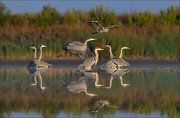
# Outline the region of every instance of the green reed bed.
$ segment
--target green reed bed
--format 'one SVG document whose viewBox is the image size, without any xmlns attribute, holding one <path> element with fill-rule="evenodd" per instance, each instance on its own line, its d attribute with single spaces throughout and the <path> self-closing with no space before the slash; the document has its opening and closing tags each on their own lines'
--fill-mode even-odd
<svg viewBox="0 0 180 118">
<path fill-rule="evenodd" d="M 90 42 L 89 46 L 92 50 L 97 46 L 104 47 L 106 43 L 110 43 L 112 46 L 114 55 L 119 55 L 119 52 L 122 46 L 128 46 L 132 49 L 125 52 L 127 59 L 143 59 L 166 60 L 173 61 L 179 59 L 180 51 L 180 35 L 179 30 L 180 22 L 180 8 L 171 6 L 166 10 L 161 10 L 160 13 L 152 13 L 151 11 L 141 12 L 136 12 L 128 14 L 116 14 L 115 11 L 103 7 L 103 5 L 98 6 L 94 9 L 85 12 L 78 10 L 73 9 L 66 12 L 62 14 L 55 8 L 49 5 L 44 6 L 40 12 L 36 13 L 13 14 L 10 10 L 9 11 L 3 3 L 4 2 L 0 2 L 0 52 L 0 59 L 32 59 L 33 51 L 29 47 L 35 45 L 39 47 L 42 43 L 48 46 L 46 49 L 43 49 L 43 56 L 46 59 L 56 59 L 58 53 L 64 55 L 62 56 L 68 58 L 74 56 L 68 53 L 63 52 L 63 47 L 64 45 L 73 41 L 80 41 L 84 42 L 88 38 L 92 37 L 99 39 L 96 41 Z M 106 33 L 91 35 L 94 30 L 89 22 L 92 20 L 98 20 L 101 25 L 105 26 L 117 24 L 121 28 Z M 107 59 L 107 56 L 100 56 Z M 102 52 L 103 55 L 108 53 Z"/>
</svg>

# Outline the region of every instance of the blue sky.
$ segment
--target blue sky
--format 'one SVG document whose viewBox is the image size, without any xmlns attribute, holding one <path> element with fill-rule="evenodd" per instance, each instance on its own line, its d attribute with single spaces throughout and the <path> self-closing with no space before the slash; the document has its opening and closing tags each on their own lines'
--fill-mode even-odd
<svg viewBox="0 0 180 118">
<path fill-rule="evenodd" d="M 54 7 L 56 7 L 59 11 L 60 13 L 64 13 L 65 11 L 70 10 L 73 8 L 78 9 L 85 11 L 87 11 L 94 8 L 98 5 L 104 5 L 105 8 L 109 8 L 119 14 L 122 13 L 130 13 L 136 11 L 147 11 L 147 10 L 158 13 L 161 9 L 166 9 L 172 5 L 175 6 L 179 6 L 180 3 L 179 0 L 110 0 L 98 0 L 100 1 L 94 0 L 59 0 L 61 1 L 55 0 L 31 0 L 1 0 L 6 6 L 6 7 L 14 13 L 36 12 L 37 12 L 41 11 L 42 7 L 49 4 Z"/>
</svg>

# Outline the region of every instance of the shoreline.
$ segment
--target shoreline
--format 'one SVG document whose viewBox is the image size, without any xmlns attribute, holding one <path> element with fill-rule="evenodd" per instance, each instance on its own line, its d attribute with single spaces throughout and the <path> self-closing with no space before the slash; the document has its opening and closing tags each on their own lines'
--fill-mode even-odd
<svg viewBox="0 0 180 118">
<path fill-rule="evenodd" d="M 180 68 L 180 62 L 178 61 L 165 61 L 149 60 L 128 60 L 129 64 L 130 62 L 130 67 L 127 68 L 161 68 L 170 67 L 175 68 L 173 67 Z M 53 65 L 52 68 L 78 68 L 76 67 L 84 61 L 85 60 L 80 60 L 81 59 L 77 60 L 47 60 L 43 60 Z M 16 67 L 14 68 L 19 67 L 26 68 L 28 64 L 31 61 L 27 60 L 0 60 L 0 68 L 9 68 Z M 107 62 L 109 60 L 102 60 L 98 62 L 97 67 L 98 67 L 103 64 Z"/>
</svg>

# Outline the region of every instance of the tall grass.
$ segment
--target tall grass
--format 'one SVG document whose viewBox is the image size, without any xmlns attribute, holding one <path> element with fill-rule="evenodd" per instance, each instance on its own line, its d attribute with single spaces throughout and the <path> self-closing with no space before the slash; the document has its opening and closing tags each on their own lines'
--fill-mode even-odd
<svg viewBox="0 0 180 118">
<path fill-rule="evenodd" d="M 144 59 L 167 60 L 178 60 L 180 53 L 180 35 L 179 31 L 180 19 L 180 7 L 171 7 L 166 10 L 161 10 L 160 14 L 155 14 L 148 11 L 140 13 L 124 14 L 118 15 L 113 11 L 106 9 L 101 5 L 96 7 L 96 9 L 92 9 L 86 12 L 74 9 L 65 13 L 66 14 L 61 15 L 56 8 L 54 8 L 49 5 L 43 7 L 42 11 L 38 13 L 12 14 L 11 11 L 7 10 L 4 4 L 0 1 L 0 52 L 0 59 L 30 59 L 33 55 L 33 51 L 29 47 L 36 45 L 38 48 L 42 43 L 48 46 L 47 48 L 43 50 L 43 57 L 46 59 L 56 59 L 58 54 L 62 54 L 63 56 L 68 58 L 73 55 L 63 51 L 63 46 L 68 43 L 74 41 L 85 41 L 88 37 L 97 38 L 98 40 L 90 43 L 89 45 L 93 50 L 95 46 L 99 46 L 103 48 L 106 43 L 110 43 L 113 50 L 113 54 L 119 55 L 121 47 L 125 46 L 129 46 L 131 50 L 125 52 L 125 58 L 132 59 Z M 120 28 L 106 33 L 91 35 L 94 29 L 92 27 L 89 22 L 92 20 L 98 20 L 101 24 L 105 26 L 117 24 L 120 25 Z M 107 58 L 108 56 L 107 52 L 102 52 L 102 58 Z"/>
</svg>

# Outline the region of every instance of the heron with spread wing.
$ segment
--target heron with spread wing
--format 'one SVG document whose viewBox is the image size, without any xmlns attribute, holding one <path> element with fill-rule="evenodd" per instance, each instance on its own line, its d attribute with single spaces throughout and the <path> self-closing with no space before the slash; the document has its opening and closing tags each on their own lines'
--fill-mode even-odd
<svg viewBox="0 0 180 118">
<path fill-rule="evenodd" d="M 106 27 L 104 27 L 97 21 L 91 21 L 92 25 L 96 28 L 96 32 L 91 33 L 93 34 L 105 32 L 107 32 L 111 29 L 118 28 L 120 27 L 118 25 L 114 25 Z"/>
</svg>

